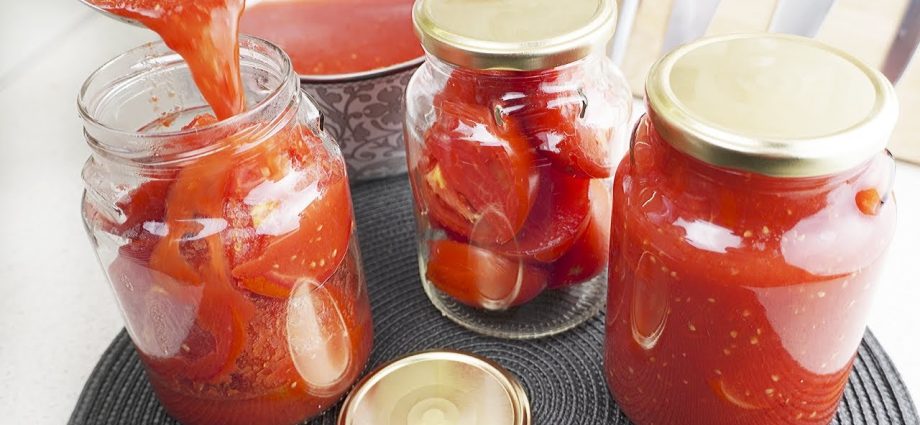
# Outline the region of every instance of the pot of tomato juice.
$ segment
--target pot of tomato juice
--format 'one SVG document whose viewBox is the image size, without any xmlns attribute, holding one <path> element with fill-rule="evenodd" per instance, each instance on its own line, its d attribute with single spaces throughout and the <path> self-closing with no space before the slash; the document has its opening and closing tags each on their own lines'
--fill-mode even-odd
<svg viewBox="0 0 920 425">
<path fill-rule="evenodd" d="M 346 160 L 351 181 L 368 180 L 401 174 L 406 171 L 405 153 L 402 140 L 405 89 L 412 74 L 423 61 L 424 53 L 413 31 L 411 20 L 412 0 L 257 0 L 248 2 L 241 21 L 241 32 L 272 41 L 290 55 L 303 89 L 312 97 L 324 116 L 324 127 L 339 143 Z"/>
</svg>

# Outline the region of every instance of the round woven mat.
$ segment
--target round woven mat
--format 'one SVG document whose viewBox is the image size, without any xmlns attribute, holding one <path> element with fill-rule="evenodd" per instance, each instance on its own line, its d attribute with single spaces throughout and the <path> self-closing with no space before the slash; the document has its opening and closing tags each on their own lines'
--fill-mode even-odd
<svg viewBox="0 0 920 425">
<path fill-rule="evenodd" d="M 630 424 L 608 394 L 601 369 L 604 318 L 602 313 L 575 329 L 558 336 L 534 341 L 509 341 L 480 336 L 462 328 L 440 315 L 423 292 L 418 273 L 411 194 L 405 176 L 354 186 L 353 191 L 359 234 L 375 321 L 375 346 L 370 367 L 415 351 L 436 348 L 449 348 L 474 352 L 496 360 L 520 378 L 531 400 L 536 425 L 573 425 Z M 127 335 L 123 331 L 105 352 L 86 385 L 70 420 L 70 425 L 175 425 L 158 403 Z M 834 424 L 895 424 L 920 425 L 916 410 L 896 370 L 873 336 L 867 332 Z M 334 425 L 338 410 L 337 405 L 308 425 Z"/>
</svg>

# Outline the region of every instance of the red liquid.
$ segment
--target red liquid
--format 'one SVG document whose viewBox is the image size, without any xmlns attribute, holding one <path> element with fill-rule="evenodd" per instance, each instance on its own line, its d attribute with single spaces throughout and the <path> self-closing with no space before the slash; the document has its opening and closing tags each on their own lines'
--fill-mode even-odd
<svg viewBox="0 0 920 425">
<path fill-rule="evenodd" d="M 322 141 L 294 125 L 249 149 L 244 156 L 235 153 L 237 146 L 215 152 L 160 179 L 142 184 L 117 204 L 127 217 L 124 223 L 114 223 L 87 208 L 90 224 L 128 242 L 120 247 L 108 273 L 149 376 L 164 408 L 184 424 L 294 424 L 316 415 L 334 404 L 360 374 L 369 356 L 372 340 L 370 309 L 358 261 L 347 180 L 341 160 L 328 153 Z M 209 125 L 215 118 L 198 117 L 192 125 Z M 203 142 L 190 133 L 188 146 L 196 146 Z M 226 142 L 244 144 L 246 139 Z"/>
<path fill-rule="evenodd" d="M 675 151 L 649 127 L 647 116 L 639 126 L 632 152 L 619 166 L 614 187 L 605 368 L 609 385 L 619 405 L 637 425 L 702 424 L 712 425 L 827 424 L 834 414 L 865 326 L 882 256 L 893 235 L 895 216 L 893 196 L 884 204 L 871 192 L 888 193 L 892 161 L 883 155 L 856 169 L 829 178 L 783 179 L 716 168 Z"/>
<path fill-rule="evenodd" d="M 278 45 L 291 56 L 296 72 L 302 75 L 342 74 L 372 70 L 408 61 L 422 56 L 423 52 L 413 30 L 411 14 L 413 1 L 409 0 L 301 0 L 279 1 L 258 2 L 246 9 L 241 24 L 242 32 L 268 40 Z"/>
<path fill-rule="evenodd" d="M 225 119 L 244 111 L 246 103 L 240 76 L 239 63 L 238 27 L 245 0 L 197 0 L 193 1 L 171 0 L 92 0 L 94 4 L 112 13 L 138 21 L 157 33 L 171 49 L 180 54 L 188 63 L 197 86 L 219 119 Z"/>
</svg>

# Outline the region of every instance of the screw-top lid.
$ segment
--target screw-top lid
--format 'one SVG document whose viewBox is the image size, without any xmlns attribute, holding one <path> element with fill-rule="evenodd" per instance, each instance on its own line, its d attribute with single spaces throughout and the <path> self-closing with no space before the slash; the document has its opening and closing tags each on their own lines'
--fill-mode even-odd
<svg viewBox="0 0 920 425">
<path fill-rule="evenodd" d="M 843 51 L 804 37 L 774 34 L 741 34 L 706 38 L 676 49 L 652 66 L 646 85 L 650 116 L 656 129 L 666 141 L 680 151 L 711 164 L 774 176 L 802 177 L 826 175 L 853 168 L 883 150 L 897 120 L 898 106 L 893 87 L 883 75 Z"/>
<path fill-rule="evenodd" d="M 436 57 L 458 66 L 477 69 L 537 70 L 551 68 L 576 61 L 605 46 L 614 33 L 616 24 L 616 6 L 612 0 L 417 0 L 413 13 L 415 28 L 425 49 Z"/>
<path fill-rule="evenodd" d="M 382 366 L 369 374 L 359 382 L 343 404 L 337 424 L 345 425 L 531 425 L 531 416 L 529 402 L 523 388 L 514 376 L 494 362 L 477 356 L 453 351 L 430 351 L 404 357 Z"/>
</svg>

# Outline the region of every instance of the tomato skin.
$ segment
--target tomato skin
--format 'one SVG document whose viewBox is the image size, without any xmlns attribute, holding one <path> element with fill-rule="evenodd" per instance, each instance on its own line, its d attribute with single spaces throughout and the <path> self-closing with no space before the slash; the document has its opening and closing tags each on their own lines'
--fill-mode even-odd
<svg viewBox="0 0 920 425">
<path fill-rule="evenodd" d="M 588 196 L 589 180 L 572 177 L 548 165 L 540 168 L 540 184 L 534 205 L 521 231 L 510 241 L 494 249 L 498 252 L 510 257 L 545 263 L 549 263 L 558 259 L 570 249 L 578 236 L 584 232 L 589 220 L 589 203 Z"/>
<path fill-rule="evenodd" d="M 469 306 L 493 310 L 502 310 L 526 303 L 541 293 L 547 285 L 548 276 L 542 269 L 517 261 L 503 257 L 489 250 L 458 242 L 447 240 L 439 240 L 430 242 L 430 255 L 427 266 L 426 277 L 433 285 L 458 301 Z"/>
<path fill-rule="evenodd" d="M 106 230 L 113 234 L 125 236 L 136 235 L 144 232 L 143 223 L 150 221 L 156 221 L 162 219 L 165 209 L 165 199 L 172 182 L 167 180 L 151 180 L 140 185 L 125 199 L 116 203 L 117 207 L 121 210 L 125 217 L 124 223 L 118 224 L 113 224 Z"/>
<path fill-rule="evenodd" d="M 540 153 L 563 171 L 577 177 L 602 179 L 611 177 L 613 165 L 611 160 L 609 143 L 612 138 L 611 129 L 593 128 L 580 122 L 578 117 L 580 106 L 564 105 L 557 108 L 550 108 L 526 118 L 523 125 L 528 136 L 538 147 Z"/>
<path fill-rule="evenodd" d="M 600 181 L 592 181 L 589 194 L 591 209 L 587 226 L 568 251 L 557 261 L 551 265 L 552 274 L 550 289 L 556 289 L 588 281 L 603 272 L 607 264 L 610 240 L 611 214 L 611 193 L 605 184 Z"/>
<path fill-rule="evenodd" d="M 611 178 L 614 165 L 612 153 L 613 128 L 590 123 L 582 117 L 584 111 L 584 102 L 596 105 L 604 101 L 598 88 L 584 85 L 585 75 L 576 67 L 538 72 L 479 71 L 475 72 L 454 70 L 448 79 L 443 90 L 436 98 L 435 103 L 452 102 L 471 105 L 484 105 L 490 109 L 496 108 L 501 111 L 503 121 L 513 121 L 540 156 L 548 159 L 562 171 L 581 178 Z"/>
<path fill-rule="evenodd" d="M 429 216 L 433 222 L 478 243 L 501 244 L 511 239 L 522 227 L 534 202 L 538 179 L 531 148 L 521 136 L 513 122 L 507 122 L 505 130 L 494 124 L 489 110 L 485 107 L 449 102 L 444 102 L 438 112 L 438 119 L 427 133 L 420 166 L 420 195 L 428 209 Z"/>
</svg>

